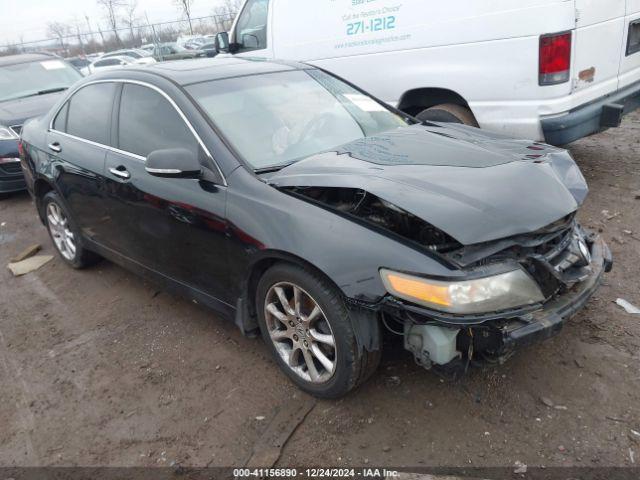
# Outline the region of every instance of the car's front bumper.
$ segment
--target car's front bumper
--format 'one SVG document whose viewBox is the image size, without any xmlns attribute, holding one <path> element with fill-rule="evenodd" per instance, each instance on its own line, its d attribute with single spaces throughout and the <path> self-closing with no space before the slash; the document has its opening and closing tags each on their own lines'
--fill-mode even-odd
<svg viewBox="0 0 640 480">
<path fill-rule="evenodd" d="M 535 343 L 551 337 L 559 333 L 565 322 L 581 310 L 600 285 L 604 273 L 611 270 L 613 262 L 610 250 L 601 237 L 595 237 L 591 247 L 591 261 L 589 265 L 590 273 L 588 277 L 572 286 L 562 293 L 555 296 L 542 305 L 506 312 L 499 312 L 483 315 L 450 315 L 432 311 L 388 297 L 383 304 L 383 311 L 402 321 L 407 321 L 417 324 L 431 324 L 448 328 L 459 329 L 464 332 L 477 331 L 481 335 L 470 335 L 476 351 L 489 350 L 494 354 L 500 356 L 521 347 Z"/>
<path fill-rule="evenodd" d="M 19 158 L 18 144 L 17 140 L 5 140 L 0 142 L 0 160 L 4 159 L 9 161 L 0 161 L 0 193 L 8 193 L 25 190 L 26 185 Z"/>
<path fill-rule="evenodd" d="M 503 338 L 503 347 L 507 350 L 524 346 L 549 338 L 559 333 L 565 322 L 579 312 L 599 287 L 604 273 L 611 270 L 613 262 L 610 250 L 603 240 L 599 236 L 595 241 L 592 248 L 592 260 L 591 264 L 592 274 L 585 280 L 563 294 L 556 297 L 545 304 L 542 309 L 517 318 L 513 324 L 513 328 L 506 327 Z"/>
<path fill-rule="evenodd" d="M 546 142 L 553 145 L 565 145 L 581 138 L 604 130 L 608 128 L 619 126 L 623 116 L 628 114 L 640 107 L 640 81 L 623 89 L 576 108 L 565 113 L 541 118 L 541 124 L 544 136 Z"/>
</svg>

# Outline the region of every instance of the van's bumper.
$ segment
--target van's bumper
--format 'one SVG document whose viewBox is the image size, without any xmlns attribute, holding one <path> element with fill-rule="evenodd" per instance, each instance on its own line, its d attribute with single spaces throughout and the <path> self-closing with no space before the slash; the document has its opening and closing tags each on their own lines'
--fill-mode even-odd
<svg viewBox="0 0 640 480">
<path fill-rule="evenodd" d="M 640 81 L 619 91 L 603 97 L 587 104 L 578 107 L 565 113 L 541 118 L 541 124 L 546 143 L 554 145 L 562 145 L 570 143 L 584 137 L 604 130 L 608 128 L 619 126 L 623 116 L 639 108 L 640 104 Z"/>
</svg>

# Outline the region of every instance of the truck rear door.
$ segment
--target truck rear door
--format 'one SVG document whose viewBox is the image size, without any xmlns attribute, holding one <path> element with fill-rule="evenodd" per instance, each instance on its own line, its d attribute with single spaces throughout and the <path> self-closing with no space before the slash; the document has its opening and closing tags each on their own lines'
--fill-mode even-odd
<svg viewBox="0 0 640 480">
<path fill-rule="evenodd" d="M 625 19 L 627 8 L 627 3 L 634 2 L 639 4 L 640 0 L 576 0 L 576 27 L 574 43 L 573 77 L 572 81 L 574 94 L 579 92 L 580 103 L 584 103 L 614 92 L 618 90 L 618 77 L 620 69 L 620 55 L 621 47 L 627 26 Z"/>
<path fill-rule="evenodd" d="M 620 64 L 619 86 L 620 90 L 640 80 L 640 0 L 626 0 L 626 16 L 624 20 L 624 38 L 622 44 L 622 48 Z"/>
</svg>

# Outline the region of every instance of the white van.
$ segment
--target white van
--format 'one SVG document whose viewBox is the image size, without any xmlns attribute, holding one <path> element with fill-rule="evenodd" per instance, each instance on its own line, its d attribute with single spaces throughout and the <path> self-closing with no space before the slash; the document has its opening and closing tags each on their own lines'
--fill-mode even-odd
<svg viewBox="0 0 640 480">
<path fill-rule="evenodd" d="M 512 136 L 565 144 L 608 127 L 618 126 L 623 115 L 640 106 L 640 0 L 461 0 L 439 1 L 415 0 L 246 0 L 230 34 L 219 34 L 217 40 L 220 52 L 236 55 L 305 61 L 339 75 L 402 110 L 426 120 L 461 122 Z"/>
</svg>

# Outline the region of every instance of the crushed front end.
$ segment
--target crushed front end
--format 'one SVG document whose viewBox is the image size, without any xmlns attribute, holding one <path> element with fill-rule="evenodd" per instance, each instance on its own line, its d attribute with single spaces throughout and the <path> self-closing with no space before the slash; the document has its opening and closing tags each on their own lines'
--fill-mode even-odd
<svg viewBox="0 0 640 480">
<path fill-rule="evenodd" d="M 540 231 L 491 242 L 454 249 L 442 254 L 446 259 L 468 273 L 471 278 L 498 272 L 520 270 L 536 283 L 541 294 L 538 300 L 509 310 L 484 311 L 480 313 L 450 313 L 438 308 L 430 308 L 394 295 L 388 295 L 382 305 L 382 315 L 388 327 L 390 323 L 402 325 L 405 348 L 411 352 L 420 365 L 450 376 L 459 376 L 473 363 L 501 363 L 507 359 L 519 348 L 546 339 L 559 333 L 565 322 L 579 311 L 599 287 L 604 273 L 612 269 L 611 251 L 600 237 L 583 229 L 572 214 Z"/>
</svg>

